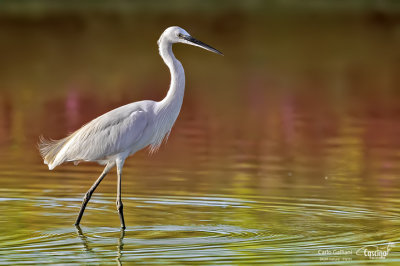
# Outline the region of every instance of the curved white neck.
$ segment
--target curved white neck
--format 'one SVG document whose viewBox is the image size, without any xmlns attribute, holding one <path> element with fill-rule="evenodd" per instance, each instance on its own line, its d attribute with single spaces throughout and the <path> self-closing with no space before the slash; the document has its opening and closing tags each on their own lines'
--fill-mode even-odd
<svg viewBox="0 0 400 266">
<path fill-rule="evenodd" d="M 159 46 L 159 52 L 163 60 L 170 70 L 171 76 L 171 81 L 170 86 L 168 92 L 166 96 L 163 100 L 159 102 L 160 109 L 174 109 L 170 111 L 176 111 L 178 116 L 182 103 L 184 94 L 185 84 L 185 77 L 184 70 L 182 65 L 175 57 L 172 51 L 172 43 L 164 39 L 162 39 Z"/>
<path fill-rule="evenodd" d="M 171 82 L 170 87 L 166 96 L 164 99 L 156 103 L 154 111 L 157 117 L 155 120 L 155 128 L 157 129 L 153 137 L 150 151 L 153 152 L 159 148 L 164 138 L 168 135 L 178 116 L 181 108 L 184 94 L 185 84 L 185 79 L 184 70 L 180 62 L 175 57 L 172 51 L 172 43 L 162 38 L 158 48 L 161 56 L 171 72 Z"/>
</svg>

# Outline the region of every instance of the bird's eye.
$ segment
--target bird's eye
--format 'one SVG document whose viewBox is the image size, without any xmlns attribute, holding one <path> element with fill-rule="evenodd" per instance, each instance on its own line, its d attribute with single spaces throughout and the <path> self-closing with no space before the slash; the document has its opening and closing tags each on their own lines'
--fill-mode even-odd
<svg viewBox="0 0 400 266">
<path fill-rule="evenodd" d="M 180 33 L 178 33 L 178 37 L 181 38 L 184 36 Z"/>
</svg>

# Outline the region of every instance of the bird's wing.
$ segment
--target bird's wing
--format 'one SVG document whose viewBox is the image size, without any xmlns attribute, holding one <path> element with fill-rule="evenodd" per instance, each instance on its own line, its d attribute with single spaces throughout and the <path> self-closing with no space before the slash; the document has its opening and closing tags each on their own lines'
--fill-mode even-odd
<svg viewBox="0 0 400 266">
<path fill-rule="evenodd" d="M 105 159 L 108 157 L 124 152 L 132 148 L 140 139 L 148 123 L 147 113 L 143 110 L 139 108 L 135 108 L 135 110 L 127 110 L 123 109 L 116 109 L 93 120 L 69 136 L 52 160 L 49 161 L 49 167 L 53 168 L 58 165 L 66 161 L 93 161 Z"/>
<path fill-rule="evenodd" d="M 147 124 L 147 119 L 146 112 L 140 109 L 127 114 L 115 113 L 107 114 L 97 119 L 85 126 L 77 136 L 76 140 L 78 153 L 75 158 L 79 160 L 93 160 L 100 159 L 123 152 L 130 148 L 140 139 Z M 73 150 L 71 150 L 72 154 L 73 155 Z"/>
</svg>

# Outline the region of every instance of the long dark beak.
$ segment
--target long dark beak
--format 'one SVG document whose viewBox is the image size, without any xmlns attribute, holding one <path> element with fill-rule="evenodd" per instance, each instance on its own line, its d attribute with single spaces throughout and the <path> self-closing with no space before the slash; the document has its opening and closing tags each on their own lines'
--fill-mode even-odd
<svg viewBox="0 0 400 266">
<path fill-rule="evenodd" d="M 223 53 L 212 47 L 196 39 L 191 36 L 182 36 L 182 38 L 189 42 L 190 42 L 190 44 L 200 47 L 207 50 L 218 54 L 223 55 Z"/>
</svg>

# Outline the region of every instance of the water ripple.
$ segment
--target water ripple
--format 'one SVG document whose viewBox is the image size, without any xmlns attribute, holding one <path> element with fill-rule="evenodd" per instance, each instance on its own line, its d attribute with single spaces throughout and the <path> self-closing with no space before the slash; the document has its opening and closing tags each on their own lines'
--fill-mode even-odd
<svg viewBox="0 0 400 266">
<path fill-rule="evenodd" d="M 231 264 L 236 261 L 276 263 L 283 259 L 292 258 L 299 262 L 316 263 L 319 259 L 317 251 L 323 249 L 345 248 L 353 250 L 374 239 L 385 239 L 392 242 L 400 236 L 400 232 L 397 228 L 398 215 L 394 214 L 391 209 L 381 211 L 392 214 L 383 216 L 386 221 L 385 230 L 375 231 L 370 227 L 379 214 L 365 203 L 348 205 L 346 201 L 335 201 L 307 198 L 301 199 L 278 197 L 259 197 L 235 198 L 220 195 L 198 196 L 178 196 L 152 197 L 127 195 L 124 199 L 128 229 L 122 232 L 116 227 L 99 226 L 112 219 L 115 225 L 117 217 L 113 208 L 114 197 L 106 193 L 97 197 L 90 204 L 83 223 L 90 226 L 75 229 L 71 224 L 80 204 L 80 199 L 71 195 L 63 198 L 42 196 L 18 200 L 17 209 L 29 205 L 35 206 L 36 213 L 31 216 L 44 215 L 54 220 L 54 225 L 50 228 L 43 227 L 28 236 L 18 229 L 14 235 L 0 234 L 1 247 L 0 254 L 7 254 L 0 262 L 4 264 L 11 263 L 109 263 L 111 259 L 118 262 L 144 260 L 155 263 L 168 259 L 172 262 L 208 262 L 212 257 L 213 263 Z M 11 197 L 3 197 L 0 202 L 15 200 Z M 102 218 L 93 220 L 94 214 Z M 323 221 L 329 219 L 329 226 Z M 351 257 L 359 261 L 363 258 Z M 360 231 L 364 231 L 362 235 L 356 233 Z"/>
</svg>

